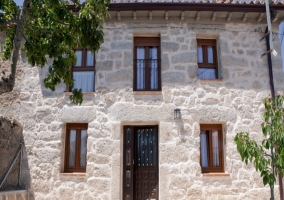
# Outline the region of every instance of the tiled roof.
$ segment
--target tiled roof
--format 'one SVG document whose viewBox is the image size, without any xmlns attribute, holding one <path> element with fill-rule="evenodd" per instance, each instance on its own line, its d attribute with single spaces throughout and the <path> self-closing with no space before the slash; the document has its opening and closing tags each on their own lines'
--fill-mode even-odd
<svg viewBox="0 0 284 200">
<path fill-rule="evenodd" d="M 216 3 L 227 4 L 237 4 L 235 5 L 242 4 L 247 4 L 260 5 L 265 3 L 265 0 L 111 0 L 111 3 L 172 3 L 185 3 L 204 4 Z M 284 4 L 284 0 L 272 0 L 271 6 L 272 5 L 282 5 Z"/>
</svg>

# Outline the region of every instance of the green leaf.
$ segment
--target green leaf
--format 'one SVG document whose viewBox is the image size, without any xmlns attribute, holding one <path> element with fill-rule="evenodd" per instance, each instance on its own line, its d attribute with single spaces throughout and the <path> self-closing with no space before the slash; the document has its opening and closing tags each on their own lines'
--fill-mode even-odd
<svg viewBox="0 0 284 200">
<path fill-rule="evenodd" d="M 80 105 L 82 104 L 83 98 L 82 90 L 81 89 L 77 90 L 79 89 L 74 89 L 72 92 L 72 94 L 69 98 L 71 101 L 72 102 L 75 104 Z"/>
<path fill-rule="evenodd" d="M 268 176 L 265 175 L 263 178 L 263 184 L 266 185 L 268 184 L 269 180 Z"/>
<path fill-rule="evenodd" d="M 266 146 L 265 144 L 266 149 L 269 149 L 270 148 L 270 144 L 267 140 L 266 142 Z"/>
<path fill-rule="evenodd" d="M 254 164 L 256 170 L 259 171 L 265 185 L 269 184 L 270 188 L 274 188 L 276 180 L 277 173 L 284 173 L 284 106 L 283 104 L 284 100 L 284 96 L 278 95 L 275 101 L 272 99 L 265 99 L 264 102 L 265 108 L 266 110 L 263 115 L 264 121 L 261 125 L 263 136 L 264 139 L 260 142 L 256 142 L 250 138 L 248 133 L 239 133 L 235 136 L 234 140 L 237 146 L 237 150 L 241 157 L 242 161 L 246 163 L 251 162 Z"/>
<path fill-rule="evenodd" d="M 74 82 L 71 75 L 71 64 L 76 62 L 76 57 L 74 53 L 74 48 L 79 47 L 88 48 L 94 52 L 98 50 L 104 41 L 103 26 L 102 28 L 103 21 L 109 17 L 106 4 L 109 0 L 105 1 L 99 0 L 86 0 L 80 8 L 78 14 L 68 10 L 69 1 L 39 1 L 35 0 L 30 3 L 28 8 L 29 13 L 27 17 L 25 25 L 21 31 L 25 36 L 25 42 L 21 50 L 25 52 L 29 65 L 43 67 L 48 64 L 47 56 L 52 61 L 49 73 L 44 80 L 44 86 L 54 91 L 57 84 L 63 82 L 68 86 L 72 86 Z M 20 8 L 11 0 L 1 1 L 0 8 L 3 12 L 0 21 L 4 22 L 10 20 L 19 18 Z M 9 59 L 12 53 L 13 45 L 15 34 L 16 26 L 5 28 L 6 36 L 4 47 L 4 51 L 2 55 L 5 60 Z M 77 104 L 82 103 L 81 95 L 75 93 L 70 99 Z M 74 0 L 76 6 L 80 6 L 80 1 Z M 22 41 L 22 38 L 17 39 Z"/>
</svg>

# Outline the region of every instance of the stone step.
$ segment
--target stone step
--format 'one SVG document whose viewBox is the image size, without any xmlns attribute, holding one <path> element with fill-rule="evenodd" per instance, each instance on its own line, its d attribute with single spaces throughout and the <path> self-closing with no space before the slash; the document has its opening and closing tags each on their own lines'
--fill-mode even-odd
<svg viewBox="0 0 284 200">
<path fill-rule="evenodd" d="M 0 200 L 26 200 L 30 199 L 28 197 L 28 191 L 26 190 L 12 190 L 10 191 L 1 191 L 0 194 Z"/>
</svg>

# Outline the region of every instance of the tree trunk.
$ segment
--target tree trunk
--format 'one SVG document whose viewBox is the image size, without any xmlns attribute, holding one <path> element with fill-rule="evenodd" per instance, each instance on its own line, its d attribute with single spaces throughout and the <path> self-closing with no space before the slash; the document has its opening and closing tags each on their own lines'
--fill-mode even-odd
<svg viewBox="0 0 284 200">
<path fill-rule="evenodd" d="M 29 10 L 29 7 L 31 0 L 24 0 L 22 9 L 20 13 L 19 20 L 17 21 L 16 30 L 15 36 L 13 42 L 13 46 L 11 58 L 10 72 L 11 74 L 7 77 L 2 77 L 0 81 L 0 95 L 3 93 L 12 91 L 15 83 L 15 78 L 17 62 L 18 62 L 19 54 L 20 49 L 22 40 L 23 39 L 24 29 Z"/>
<path fill-rule="evenodd" d="M 274 187 L 270 186 L 270 190 L 271 194 L 270 200 L 274 200 Z"/>
<path fill-rule="evenodd" d="M 13 80 L 11 73 L 9 77 L 1 77 L 0 82 L 0 95 L 4 93 L 9 92 L 13 90 L 13 85 L 14 87 Z"/>
<path fill-rule="evenodd" d="M 280 200 L 283 200 L 283 184 L 282 179 L 282 175 L 279 171 L 278 176 L 279 188 L 280 196 Z"/>
</svg>

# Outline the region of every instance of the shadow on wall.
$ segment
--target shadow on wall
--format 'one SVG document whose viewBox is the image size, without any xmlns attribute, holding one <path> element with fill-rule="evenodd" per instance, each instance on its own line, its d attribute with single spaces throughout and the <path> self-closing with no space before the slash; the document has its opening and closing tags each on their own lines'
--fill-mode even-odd
<svg viewBox="0 0 284 200">
<path fill-rule="evenodd" d="M 14 190 L 25 189 L 29 191 L 29 196 L 31 197 L 35 196 L 31 192 L 31 177 L 28 162 L 26 150 L 23 137 L 23 130 L 21 125 L 14 120 L 1 116 L 0 117 L 0 176 L 0 192 L 3 191 Z M 20 152 L 21 149 L 21 141 L 22 143 L 22 156 Z"/>
</svg>

